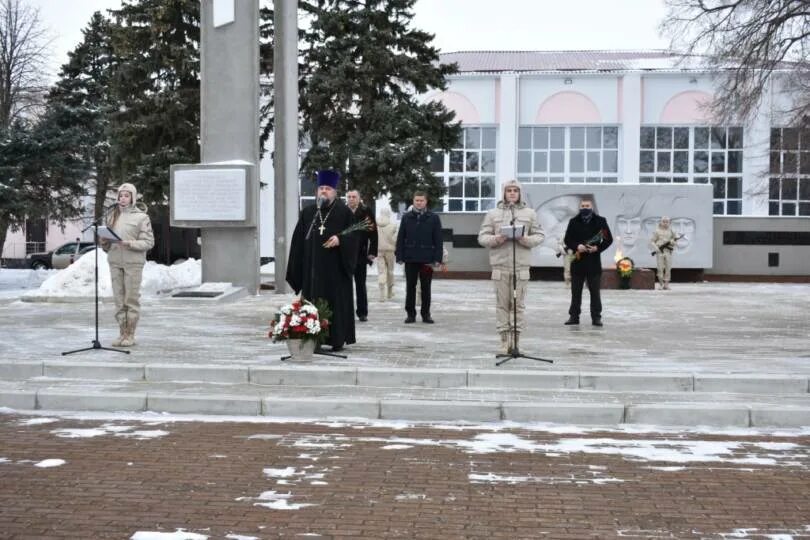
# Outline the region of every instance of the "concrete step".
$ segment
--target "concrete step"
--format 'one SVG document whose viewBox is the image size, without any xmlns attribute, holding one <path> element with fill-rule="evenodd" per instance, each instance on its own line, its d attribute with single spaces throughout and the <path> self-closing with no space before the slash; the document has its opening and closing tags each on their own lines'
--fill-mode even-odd
<svg viewBox="0 0 810 540">
<path fill-rule="evenodd" d="M 471 388 L 494 389 L 572 389 L 615 392 L 687 392 L 732 393 L 775 395 L 804 395 L 810 397 L 810 376 L 803 374 L 720 373 L 596 372 L 478 369 L 438 369 L 418 368 L 326 366 L 282 363 L 277 360 L 252 365 L 112 362 L 63 361 L 0 362 L 0 381 L 23 381 L 41 378 L 98 381 L 195 382 L 225 384 L 252 384 L 268 386 L 352 386 L 394 388 Z"/>
<path fill-rule="evenodd" d="M 156 412 L 313 418 L 345 417 L 390 420 L 487 422 L 492 421 L 547 422 L 592 425 L 647 424 L 666 426 L 763 427 L 797 428 L 810 425 L 810 393 L 767 394 L 691 391 L 647 391 L 595 390 L 584 388 L 518 388 L 383 386 L 232 383 L 79 380 L 38 377 L 29 380 L 0 383 L 0 406 L 23 410 L 152 411 Z"/>
</svg>

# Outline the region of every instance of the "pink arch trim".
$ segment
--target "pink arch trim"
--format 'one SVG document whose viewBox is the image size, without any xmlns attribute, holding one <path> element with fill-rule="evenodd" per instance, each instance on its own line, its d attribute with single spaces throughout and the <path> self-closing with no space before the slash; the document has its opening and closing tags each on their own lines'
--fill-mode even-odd
<svg viewBox="0 0 810 540">
<path fill-rule="evenodd" d="M 538 109 L 535 120 L 536 124 L 568 124 L 591 123 L 601 123 L 601 116 L 597 107 L 592 100 L 583 94 L 571 91 L 561 91 L 547 98 Z"/>
<path fill-rule="evenodd" d="M 456 115 L 456 120 L 460 120 L 464 124 L 481 124 L 480 115 L 474 104 L 465 96 L 459 93 L 450 91 L 444 91 L 433 95 L 428 98 L 429 101 L 437 101 L 442 103 L 450 110 L 454 111 Z"/>
<path fill-rule="evenodd" d="M 662 110 L 659 121 L 666 124 L 686 123 L 687 124 L 711 124 L 713 119 L 708 107 L 712 100 L 712 96 L 706 92 L 700 91 L 684 91 L 673 96 L 665 105 Z"/>
</svg>

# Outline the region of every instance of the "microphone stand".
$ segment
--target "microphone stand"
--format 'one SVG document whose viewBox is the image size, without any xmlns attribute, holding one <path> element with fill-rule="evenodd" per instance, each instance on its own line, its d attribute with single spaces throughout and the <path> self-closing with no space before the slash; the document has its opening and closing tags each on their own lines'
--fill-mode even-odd
<svg viewBox="0 0 810 540">
<path fill-rule="evenodd" d="M 311 223 L 305 238 L 305 242 L 309 240 L 315 223 L 316 215 L 319 215 L 323 201 L 321 197 L 316 198 L 316 211 L 313 215 Z M 313 354 L 327 356 L 336 357 L 346 359 L 348 356 L 322 350 L 320 344 L 318 344 Z M 314 290 L 315 276 L 315 268 L 314 261 L 311 260 L 310 265 L 310 290 Z M 281 362 L 290 359 L 293 355 L 285 355 L 280 358 Z M 303 297 L 303 290 L 302 292 L 302 299 Z"/>
<path fill-rule="evenodd" d="M 92 342 L 92 346 L 88 347 L 61 353 L 63 356 L 91 350 L 104 350 L 127 354 L 131 354 L 129 350 L 124 350 L 102 346 L 99 337 L 99 308 L 98 285 L 98 251 L 99 247 L 98 236 L 98 231 L 99 221 L 115 206 L 113 205 L 105 211 L 103 215 L 96 219 L 89 225 L 81 231 L 83 233 L 89 229 L 93 228 L 95 247 L 94 253 L 95 257 L 94 266 L 95 294 L 95 338 Z"/>
<path fill-rule="evenodd" d="M 511 231 L 512 253 L 513 259 L 511 280 L 512 284 L 512 347 L 507 354 L 497 354 L 495 359 L 502 359 L 494 365 L 499 366 L 513 359 L 522 358 L 550 363 L 553 363 L 553 360 L 528 355 L 520 354 L 518 343 L 517 320 L 517 282 L 516 259 L 516 236 L 514 207 L 512 208 Z"/>
</svg>

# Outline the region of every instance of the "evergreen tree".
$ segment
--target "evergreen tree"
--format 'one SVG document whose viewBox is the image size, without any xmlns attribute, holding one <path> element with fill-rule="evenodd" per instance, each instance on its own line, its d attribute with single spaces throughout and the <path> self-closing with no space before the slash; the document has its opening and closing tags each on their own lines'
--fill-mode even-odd
<svg viewBox="0 0 810 540">
<path fill-rule="evenodd" d="M 199 161 L 200 95 L 199 68 L 200 25 L 199 0 L 125 0 L 120 10 L 111 12 L 116 23 L 113 32 L 113 45 L 121 63 L 112 86 L 119 105 L 111 120 L 111 152 L 112 174 L 120 181 L 131 181 L 137 185 L 147 204 L 165 205 L 168 199 L 169 165 L 176 163 L 195 163 Z"/>
<path fill-rule="evenodd" d="M 302 57 L 310 70 L 301 89 L 301 109 L 304 129 L 312 144 L 302 164 L 302 173 L 310 177 L 318 169 L 332 167 L 342 170 L 350 188 L 359 189 L 367 199 L 390 193 L 393 203 L 410 200 L 413 190 L 419 188 L 427 191 L 434 202 L 444 191 L 444 186 L 431 172 L 428 165 L 429 156 L 437 149 L 448 151 L 458 140 L 461 130 L 452 113 L 438 102 L 420 103 L 415 96 L 429 90 L 446 88 L 446 76 L 456 72 L 456 65 L 439 64 L 438 50 L 430 45 L 433 35 L 411 28 L 414 0 L 317 0 L 311 28 L 306 34 Z"/>
<path fill-rule="evenodd" d="M 96 11 L 83 33 L 84 39 L 69 55 L 69 61 L 62 68 L 58 80 L 49 93 L 45 116 L 39 124 L 53 123 L 55 137 L 66 140 L 62 151 L 78 155 L 83 164 L 82 170 L 88 171 L 87 176 L 77 180 L 92 184 L 95 194 L 95 217 L 100 216 L 103 210 L 108 189 L 112 183 L 110 161 L 110 118 L 118 108 L 111 93 L 111 87 L 117 62 L 111 43 L 110 22 L 100 13 Z M 52 161 L 53 172 L 60 175 L 58 167 L 62 162 L 62 156 L 54 155 Z M 60 173 L 69 174 L 73 169 Z"/>
</svg>

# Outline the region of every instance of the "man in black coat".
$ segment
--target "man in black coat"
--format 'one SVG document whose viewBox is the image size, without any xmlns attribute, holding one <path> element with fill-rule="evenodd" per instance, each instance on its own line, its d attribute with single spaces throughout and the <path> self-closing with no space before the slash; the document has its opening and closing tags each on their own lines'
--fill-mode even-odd
<svg viewBox="0 0 810 540">
<path fill-rule="evenodd" d="M 336 189 L 340 179 L 338 171 L 318 171 L 317 203 L 303 208 L 292 237 L 286 279 L 295 292 L 313 303 L 321 298 L 327 301 L 333 313 L 329 331 L 329 343 L 334 351 L 340 351 L 345 344 L 356 343 L 352 288 L 352 278 L 357 258 L 357 241 L 354 234 L 340 234 L 353 224 L 353 213 L 337 196 Z"/>
<path fill-rule="evenodd" d="M 416 312 L 415 307 L 416 283 L 418 278 L 421 288 L 421 306 L 420 311 L 423 322 L 430 324 L 434 323 L 430 313 L 432 275 L 434 265 L 441 265 L 443 254 L 442 231 L 440 218 L 427 207 L 427 194 L 422 191 L 415 191 L 413 198 L 413 208 L 403 216 L 399 229 L 395 252 L 397 263 L 405 263 L 406 291 L 405 309 L 407 314 L 406 323 L 415 323 Z"/>
<path fill-rule="evenodd" d="M 355 267 L 354 276 L 356 296 L 356 313 L 360 321 L 367 322 L 368 310 L 367 290 L 366 286 L 367 276 L 367 266 L 372 264 L 376 258 L 378 241 L 375 215 L 368 207 L 364 205 L 357 190 L 349 190 L 346 195 L 347 205 L 353 214 L 353 220 L 356 224 L 367 219 L 371 225 L 371 229 L 356 231 L 355 234 L 359 243 L 357 261 Z"/>
<path fill-rule="evenodd" d="M 564 324 L 573 325 L 579 324 L 583 284 L 587 282 L 590 295 L 590 312 L 593 326 L 602 326 L 601 316 L 602 308 L 600 293 L 600 283 L 602 271 L 601 253 L 612 244 L 612 237 L 606 220 L 594 212 L 592 199 L 583 198 L 580 203 L 579 214 L 569 221 L 564 240 L 566 247 L 575 253 L 575 258 L 571 264 L 571 292 L 572 296 L 569 311 L 570 318 Z"/>
</svg>

